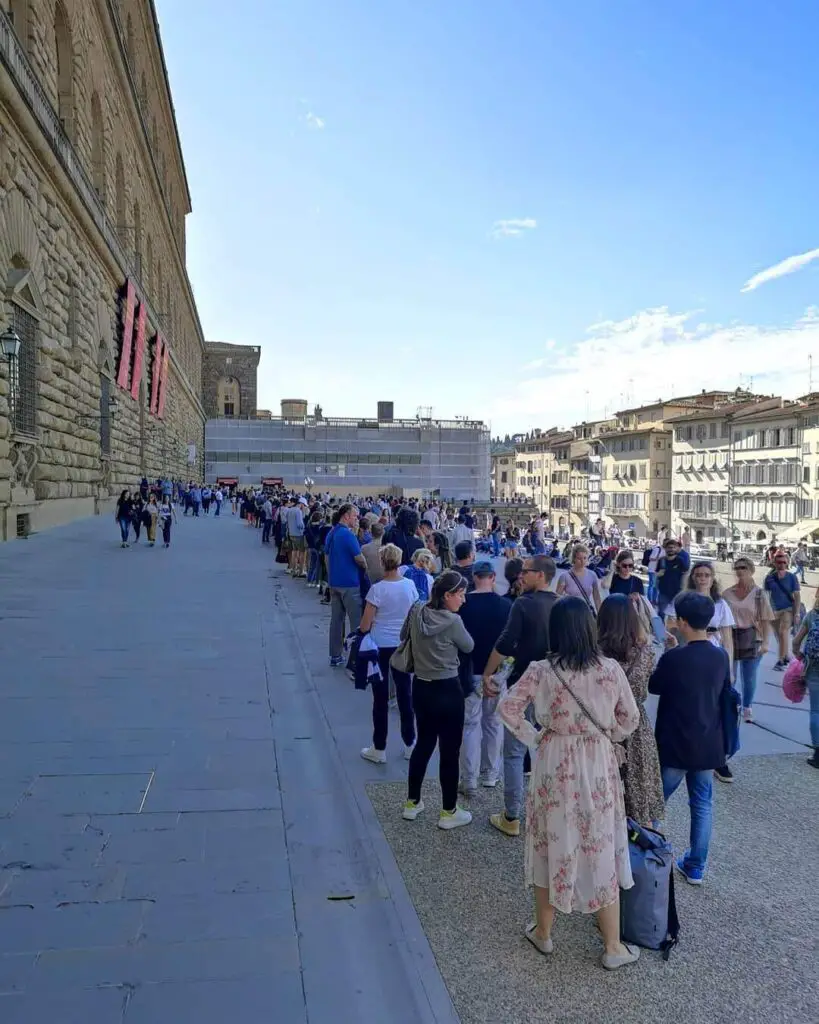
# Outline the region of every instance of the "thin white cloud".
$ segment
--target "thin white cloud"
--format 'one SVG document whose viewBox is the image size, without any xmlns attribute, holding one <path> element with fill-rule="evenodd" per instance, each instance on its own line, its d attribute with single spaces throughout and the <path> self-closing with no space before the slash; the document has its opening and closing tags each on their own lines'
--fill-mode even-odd
<svg viewBox="0 0 819 1024">
<path fill-rule="evenodd" d="M 515 218 L 511 219 L 504 219 L 495 221 L 490 232 L 491 237 L 496 238 L 518 236 L 527 231 L 533 230 L 537 225 L 537 221 L 533 218 Z"/>
<path fill-rule="evenodd" d="M 798 271 L 812 262 L 819 258 L 819 248 L 800 254 L 789 257 L 774 265 L 752 276 L 739 291 L 743 293 L 753 291 L 762 285 L 771 281 Z"/>
<path fill-rule="evenodd" d="M 775 326 L 734 323 L 727 325 L 708 323 L 691 313 L 676 313 L 664 307 L 642 311 L 623 321 L 607 321 L 592 325 L 581 339 L 550 351 L 540 366 L 530 364 L 532 372 L 515 387 L 489 399 L 481 414 L 502 432 L 514 432 L 533 422 L 545 428 L 554 425 L 569 427 L 585 419 L 594 419 L 613 414 L 617 410 L 670 397 L 697 393 L 704 389 L 732 390 L 741 385 L 762 394 L 779 394 L 792 398 L 807 393 L 809 385 L 808 354 L 819 353 L 819 308 L 809 308 L 799 320 Z"/>
<path fill-rule="evenodd" d="M 324 129 L 326 124 L 325 120 L 309 110 L 305 119 L 309 127 L 319 130 Z"/>
</svg>

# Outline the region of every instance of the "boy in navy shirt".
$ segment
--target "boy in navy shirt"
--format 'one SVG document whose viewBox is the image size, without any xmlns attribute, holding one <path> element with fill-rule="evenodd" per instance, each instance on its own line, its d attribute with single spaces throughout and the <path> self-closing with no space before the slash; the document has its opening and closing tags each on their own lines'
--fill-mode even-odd
<svg viewBox="0 0 819 1024">
<path fill-rule="evenodd" d="M 687 643 L 679 648 L 675 638 L 670 635 L 667 642 L 672 648 L 663 655 L 649 681 L 649 692 L 659 696 L 655 733 L 661 767 L 664 795 L 666 802 L 685 778 L 689 797 L 690 813 L 690 848 L 675 864 L 691 885 L 701 885 L 704 876 L 712 827 L 712 794 L 713 772 L 725 763 L 725 745 L 722 723 L 721 702 L 723 690 L 731 687 L 729 658 L 725 650 L 708 641 L 707 628 L 714 613 L 714 603 L 710 598 L 693 591 L 684 591 L 674 601 L 678 629 Z"/>
</svg>

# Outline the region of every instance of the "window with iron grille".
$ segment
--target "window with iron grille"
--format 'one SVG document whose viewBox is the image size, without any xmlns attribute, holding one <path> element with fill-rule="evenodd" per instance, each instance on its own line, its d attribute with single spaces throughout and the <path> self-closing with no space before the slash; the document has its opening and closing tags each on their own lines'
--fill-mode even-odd
<svg viewBox="0 0 819 1024">
<path fill-rule="evenodd" d="M 37 321 L 17 304 L 12 304 L 12 327 L 21 340 L 20 353 L 15 365 L 14 378 L 11 383 L 11 409 L 13 430 L 18 433 L 32 435 L 36 433 L 36 339 Z"/>
<path fill-rule="evenodd" d="M 101 453 L 107 455 L 111 453 L 111 420 L 109 404 L 110 400 L 110 381 L 106 376 L 100 376 L 100 400 L 99 404 L 100 426 L 100 443 Z"/>
</svg>

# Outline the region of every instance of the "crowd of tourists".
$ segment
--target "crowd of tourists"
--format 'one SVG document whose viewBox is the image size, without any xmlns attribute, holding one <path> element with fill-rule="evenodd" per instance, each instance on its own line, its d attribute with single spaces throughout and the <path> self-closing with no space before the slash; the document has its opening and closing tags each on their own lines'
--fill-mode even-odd
<svg viewBox="0 0 819 1024">
<path fill-rule="evenodd" d="M 741 557 L 734 562 L 736 582 L 721 593 L 711 562 L 692 562 L 682 542 L 666 534 L 639 550 L 618 547 L 600 522 L 564 546 L 540 516 L 522 536 L 494 512 L 480 524 L 470 507 L 381 497 L 341 499 L 282 492 L 241 501 L 239 512 L 260 528 L 293 579 L 304 579 L 329 606 L 329 665 L 348 669 L 358 688 L 372 690 L 372 737 L 360 756 L 375 764 L 387 763 L 391 704 L 397 708 L 401 753 L 408 762 L 404 820 L 415 821 L 425 810 L 422 788 L 432 754 L 438 747 L 441 799 L 438 827 L 450 831 L 473 821 L 465 803 L 482 788 L 503 788 L 503 808 L 488 819 L 493 827 L 512 840 L 525 833 L 525 877 L 535 891 L 536 916 L 525 935 L 542 954 L 552 952 L 555 911 L 596 913 L 608 970 L 633 963 L 640 949 L 621 938 L 620 897 L 633 883 L 628 842 L 634 828 L 660 828 L 668 799 L 684 781 L 690 803 L 690 845 L 674 862 L 679 875 L 696 887 L 704 881 L 712 829 L 714 780 L 734 782 L 730 761 L 740 717 L 751 723 L 760 660 L 772 635 L 778 646 L 777 668 L 787 672 L 797 656 L 811 704 L 812 767 L 819 767 L 819 606 L 803 616 L 799 584 L 783 552 L 760 588 L 754 581 L 754 565 Z M 644 707 L 649 693 L 659 697 L 653 731 Z M 494 558 L 503 550 L 507 555 L 499 581 Z M 634 570 L 639 556 L 648 583 Z"/>
</svg>

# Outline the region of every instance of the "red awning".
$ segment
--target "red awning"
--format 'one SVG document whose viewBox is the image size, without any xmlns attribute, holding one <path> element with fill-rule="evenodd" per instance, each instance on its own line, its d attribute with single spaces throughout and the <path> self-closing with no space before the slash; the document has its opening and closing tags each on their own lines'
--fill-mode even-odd
<svg viewBox="0 0 819 1024">
<path fill-rule="evenodd" d="M 217 477 L 217 484 L 235 485 L 239 483 L 237 478 L 231 478 Z"/>
<path fill-rule="evenodd" d="M 261 484 L 267 486 L 275 486 L 283 484 L 283 478 L 262 478 Z"/>
</svg>

